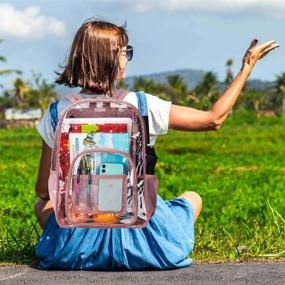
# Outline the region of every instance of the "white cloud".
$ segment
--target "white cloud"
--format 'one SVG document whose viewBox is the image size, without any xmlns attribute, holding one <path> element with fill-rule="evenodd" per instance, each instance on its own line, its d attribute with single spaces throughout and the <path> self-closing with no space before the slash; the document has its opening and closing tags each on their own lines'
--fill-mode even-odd
<svg viewBox="0 0 285 285">
<path fill-rule="evenodd" d="M 0 4 L 0 38 L 8 38 L 33 39 L 39 39 L 49 35 L 57 36 L 61 36 L 65 34 L 66 30 L 64 23 L 52 17 L 47 17 L 41 14 L 41 9 L 37 6 L 30 6 L 23 10 L 17 10 L 15 7 L 8 3 Z"/>
<path fill-rule="evenodd" d="M 268 8 L 272 10 L 277 10 L 281 9 L 285 10 L 285 0 L 201 0 L 167 0 L 163 1 L 159 0 L 146 0 L 144 1 L 135 1 L 137 2 L 134 6 L 135 9 L 141 10 L 145 10 L 159 9 L 173 11 L 191 11 L 195 10 L 212 11 L 220 11 L 224 12 L 233 10 L 238 11 L 256 8 L 258 9 L 263 8 Z"/>
<path fill-rule="evenodd" d="M 285 18 L 285 0 L 107 0 L 101 0 L 99 1 L 114 5 L 122 6 L 125 8 L 129 8 L 138 12 L 145 12 L 155 10 L 160 10 L 172 12 L 211 12 L 219 15 L 232 14 L 242 15 L 273 16 L 281 17 Z"/>
</svg>

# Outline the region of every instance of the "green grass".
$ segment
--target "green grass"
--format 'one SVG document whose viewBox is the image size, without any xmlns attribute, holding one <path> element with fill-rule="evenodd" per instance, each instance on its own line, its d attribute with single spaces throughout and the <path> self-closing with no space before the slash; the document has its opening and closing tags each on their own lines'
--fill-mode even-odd
<svg viewBox="0 0 285 285">
<path fill-rule="evenodd" d="M 159 159 L 156 170 L 159 180 L 159 193 L 165 199 L 171 199 L 188 190 L 199 192 L 203 199 L 203 210 L 195 226 L 195 247 L 191 257 L 196 261 L 261 259 L 277 259 L 285 256 L 285 144 L 285 119 L 280 117 L 268 118 L 258 118 L 250 114 L 233 114 L 224 124 L 218 132 L 177 132 L 171 131 L 167 134 L 158 138 L 156 148 Z M 34 215 L 34 202 L 36 198 L 34 190 L 40 156 L 41 140 L 35 129 L 19 129 L 15 130 L 0 130 L 0 151 L 1 155 L 0 170 L 1 191 L 0 206 L 0 263 L 36 263 L 36 258 L 34 252 L 37 239 L 41 231 Z"/>
<path fill-rule="evenodd" d="M 35 259 L 34 250 L 38 235 L 41 233 L 41 229 L 37 223 L 34 213 L 34 203 L 36 199 L 34 191 L 34 187 L 37 176 L 41 147 L 41 139 L 35 129 L 26 129 L 6 130 L 0 129 L 0 151 L 1 155 L 0 168 L 1 193 L 0 204 L 0 263 L 30 263 Z"/>
</svg>

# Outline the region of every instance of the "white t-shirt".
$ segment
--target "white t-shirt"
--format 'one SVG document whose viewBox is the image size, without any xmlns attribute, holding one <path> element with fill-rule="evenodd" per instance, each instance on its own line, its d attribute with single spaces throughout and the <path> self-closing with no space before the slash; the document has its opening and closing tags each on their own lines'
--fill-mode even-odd
<svg viewBox="0 0 285 285">
<path fill-rule="evenodd" d="M 168 130 L 169 116 L 171 106 L 172 102 L 170 101 L 163 100 L 157 97 L 147 93 L 145 93 L 147 101 L 148 111 L 149 130 L 150 138 L 150 145 L 154 145 L 158 135 L 166 134 Z M 51 117 L 48 109 L 39 123 L 36 127 L 41 136 L 47 145 L 53 148 L 54 140 L 54 131 L 51 122 Z M 68 107 L 71 104 L 69 100 L 65 98 L 61 98 L 57 106 L 59 115 L 63 113 Z M 137 102 L 137 98 L 135 92 L 130 92 L 125 96 L 124 101 L 132 104 L 136 107 L 138 106 Z M 85 98 L 91 98 L 95 95 L 89 95 L 80 93 L 81 96 Z"/>
</svg>

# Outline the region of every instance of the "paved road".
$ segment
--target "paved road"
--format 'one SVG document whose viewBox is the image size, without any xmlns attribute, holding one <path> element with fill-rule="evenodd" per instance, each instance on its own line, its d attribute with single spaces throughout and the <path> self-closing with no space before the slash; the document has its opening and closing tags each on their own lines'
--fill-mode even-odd
<svg viewBox="0 0 285 285">
<path fill-rule="evenodd" d="M 232 285 L 237 284 L 248 284 L 285 285 L 285 261 L 279 261 L 274 263 L 270 262 L 266 263 L 233 263 L 211 264 L 194 264 L 189 267 L 181 269 L 162 271 L 135 271 L 131 272 L 127 271 L 121 272 L 83 271 L 46 271 L 27 266 L 15 267 L 0 267 L 0 284 L 3 285 L 9 284 L 13 285 L 24 284 L 54 284 L 58 285 L 65 284 L 74 284 L 79 285 L 92 284 L 96 285 L 101 284 L 150 284 L 154 285 L 161 284 L 165 285 L 170 284 L 190 284 L 201 285 L 228 284 Z"/>
</svg>

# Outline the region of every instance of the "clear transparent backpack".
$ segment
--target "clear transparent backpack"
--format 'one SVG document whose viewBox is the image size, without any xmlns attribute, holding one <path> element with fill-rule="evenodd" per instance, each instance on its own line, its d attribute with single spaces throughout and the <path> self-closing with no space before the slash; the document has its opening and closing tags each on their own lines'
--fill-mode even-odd
<svg viewBox="0 0 285 285">
<path fill-rule="evenodd" d="M 147 163 L 152 163 L 154 150 L 149 146 L 147 103 L 144 92 L 136 92 L 138 103 L 138 108 L 129 103 L 123 101 L 124 96 L 129 92 L 125 90 L 116 90 L 114 97 L 92 98 L 82 98 L 80 94 L 75 93 L 66 97 L 72 104 L 61 114 L 57 113 L 57 101 L 52 104 L 49 109 L 55 132 L 55 138 L 52 152 L 50 173 L 48 185 L 50 199 L 54 209 L 57 222 L 61 227 L 95 227 L 104 228 L 145 227 L 154 213 L 156 205 L 158 182 L 153 170 L 147 167 Z"/>
</svg>

